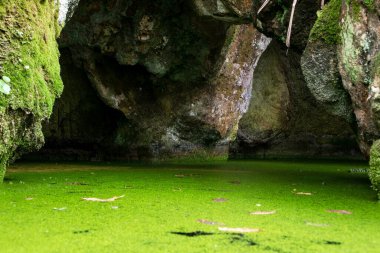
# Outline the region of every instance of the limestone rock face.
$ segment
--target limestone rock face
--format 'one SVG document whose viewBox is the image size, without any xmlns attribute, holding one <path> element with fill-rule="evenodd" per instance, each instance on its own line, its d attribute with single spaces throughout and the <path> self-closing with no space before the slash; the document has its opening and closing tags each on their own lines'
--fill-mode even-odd
<svg viewBox="0 0 380 253">
<path fill-rule="evenodd" d="M 253 72 L 257 62 L 270 40 L 249 25 L 235 23 L 245 23 L 251 7 L 248 1 L 193 1 L 169 0 L 153 1 L 97 1 L 81 1 L 71 19 L 63 30 L 60 42 L 62 48 L 69 48 L 77 66 L 83 69 L 102 100 L 110 107 L 121 111 L 134 128 L 123 127 L 114 139 L 115 143 L 147 148 L 155 157 L 162 154 L 204 152 L 219 152 L 219 147 L 227 148 L 229 141 L 235 138 L 239 121 L 243 113 L 247 110 L 251 94 Z M 130 135 L 131 131 L 136 134 L 131 144 Z"/>
<path fill-rule="evenodd" d="M 309 89 L 318 103 L 331 113 L 339 117 L 344 118 L 349 122 L 353 122 L 360 148 L 363 153 L 368 159 L 372 142 L 379 138 L 379 108 L 378 95 L 379 91 L 378 70 L 378 57 L 380 45 L 380 21 L 378 16 L 380 3 L 376 1 L 371 2 L 331 0 L 319 14 L 310 34 L 307 46 L 302 57 L 302 69 Z M 350 111 L 355 114 L 352 118 Z"/>
<path fill-rule="evenodd" d="M 325 5 L 312 29 L 307 46 L 302 56 L 301 63 L 303 73 L 305 77 L 308 88 L 320 105 L 322 106 L 332 114 L 344 119 L 351 123 L 354 121 L 354 117 L 351 102 L 349 95 L 343 86 L 338 66 L 338 45 L 341 41 L 339 35 L 340 29 L 341 0 L 333 0 Z"/>
<path fill-rule="evenodd" d="M 357 124 L 357 132 L 359 145 L 363 153 L 370 158 L 370 171 L 369 175 L 374 189 L 378 191 L 380 186 L 379 182 L 380 167 L 379 163 L 380 113 L 380 17 L 380 1 L 375 1 L 368 3 L 356 1 L 352 1 L 343 5 L 342 18 L 342 27 L 341 36 L 342 42 L 338 49 L 339 67 L 344 86 L 350 95 L 352 102 Z"/>
<path fill-rule="evenodd" d="M 379 131 L 376 120 L 379 116 L 378 106 L 379 102 L 378 98 L 380 85 L 379 80 L 379 67 L 378 63 L 380 48 L 380 21 L 378 13 L 380 9 L 378 1 L 374 1 L 373 6 L 366 6 L 356 1 L 350 2 L 352 3 L 343 5 L 341 38 L 342 42 L 338 49 L 339 67 L 344 86 L 350 95 L 358 127 L 358 139 L 361 150 L 367 156 L 369 156 L 372 141 L 380 138 Z"/>
<path fill-rule="evenodd" d="M 354 119 L 352 111 L 352 107 L 350 98 L 343 86 L 338 67 L 337 46 L 328 44 L 321 42 L 309 42 L 302 56 L 302 68 L 306 81 L 308 87 L 310 91 L 319 103 L 324 107 L 332 114 L 342 118 L 351 123 Z"/>
<path fill-rule="evenodd" d="M 75 9 L 79 3 L 80 0 L 60 0 L 59 3 L 59 15 L 58 20 L 61 25 L 63 25 L 71 18 L 73 14 Z"/>
<path fill-rule="evenodd" d="M 56 1 L 50 0 L 43 1 L 37 0 L 19 0 L 15 1 L 0 1 L 0 75 L 2 79 L 0 97 L 0 182 L 3 178 L 7 163 L 25 152 L 40 148 L 44 141 L 41 122 L 49 117 L 52 111 L 55 98 L 62 92 L 62 82 L 60 77 L 59 56 L 58 47 L 56 41 L 58 34 L 57 18 L 58 8 Z"/>
<path fill-rule="evenodd" d="M 251 23 L 252 21 L 252 13 L 254 1 L 248 0 L 217 0 L 213 1 L 207 0 L 193 0 L 192 2 L 193 6 L 199 16 L 208 17 L 215 19 L 227 22 L 244 23 L 244 22 Z"/>
<path fill-rule="evenodd" d="M 350 125 L 344 118 L 337 117 L 317 102 L 307 86 L 300 68 L 300 54 L 290 49 L 287 56 L 285 48 L 273 41 L 261 58 L 254 74 L 254 78 L 251 103 L 247 112 L 240 121 L 237 140 L 231 147 L 230 154 L 232 158 L 286 158 L 290 157 L 339 158 L 354 158 L 361 159 L 362 157 L 356 143 L 355 134 Z"/>
</svg>

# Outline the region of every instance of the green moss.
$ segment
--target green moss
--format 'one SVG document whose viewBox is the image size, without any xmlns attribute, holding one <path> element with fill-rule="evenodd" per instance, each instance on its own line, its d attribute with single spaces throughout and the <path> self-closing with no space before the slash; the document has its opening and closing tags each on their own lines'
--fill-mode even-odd
<svg viewBox="0 0 380 253">
<path fill-rule="evenodd" d="M 361 81 L 364 75 L 363 70 L 361 65 L 357 64 L 359 61 L 361 52 L 359 46 L 355 43 L 357 39 L 355 35 L 354 21 L 351 15 L 346 15 L 343 25 L 342 31 L 341 35 L 343 44 L 342 56 L 342 60 L 343 66 L 353 83 L 357 83 Z"/>
<path fill-rule="evenodd" d="M 286 6 L 281 5 L 282 9 L 282 11 L 278 11 L 276 14 L 276 20 L 283 26 L 285 26 L 287 21 L 286 18 L 288 16 L 289 10 Z"/>
<path fill-rule="evenodd" d="M 63 86 L 60 76 L 59 53 L 56 42 L 56 30 L 50 26 L 54 25 L 56 16 L 53 1 L 46 1 L 42 4 L 37 0 L 32 1 L 28 0 L 17 0 L 2 7 L 7 11 L 1 13 L 0 19 L 4 21 L 0 23 L 0 28 L 6 32 L 2 37 L 10 43 L 7 48 L 8 52 L 1 63 L 2 69 L 0 74 L 9 76 L 12 80 L 11 95 L 0 95 L 0 106 L 15 109 L 21 108 L 41 117 L 47 117 L 51 113 L 55 97 L 59 96 L 62 92 Z"/>
<path fill-rule="evenodd" d="M 371 63 L 371 72 L 373 73 L 371 73 L 374 78 L 375 75 L 379 75 L 380 77 L 380 53 L 377 53 L 375 57 L 373 59 Z"/>
<path fill-rule="evenodd" d="M 347 5 L 350 6 L 350 9 L 352 12 L 354 20 L 357 21 L 359 20 L 361 15 L 360 14 L 362 8 L 365 7 L 370 11 L 374 11 L 375 9 L 375 1 L 373 0 L 347 0 Z"/>
<path fill-rule="evenodd" d="M 377 140 L 373 145 L 371 149 L 370 158 L 370 167 L 369 174 L 373 187 L 378 193 L 380 199 L 380 140 Z"/>
<path fill-rule="evenodd" d="M 336 44 L 340 43 L 340 33 L 341 29 L 340 24 L 340 17 L 342 4 L 342 0 L 332 0 L 322 10 L 318 12 L 318 18 L 311 31 L 309 39 L 312 41 L 324 40 L 323 41 L 329 44 Z"/>
<path fill-rule="evenodd" d="M 375 0 L 363 0 L 363 4 L 370 10 L 373 11 L 375 8 Z"/>
</svg>

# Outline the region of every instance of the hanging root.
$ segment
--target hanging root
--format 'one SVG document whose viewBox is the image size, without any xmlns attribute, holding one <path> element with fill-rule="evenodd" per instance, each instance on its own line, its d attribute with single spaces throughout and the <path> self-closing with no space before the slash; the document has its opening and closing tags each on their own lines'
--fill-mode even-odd
<svg viewBox="0 0 380 253">
<path fill-rule="evenodd" d="M 295 8 L 297 4 L 297 1 L 299 0 L 293 0 L 292 8 L 291 13 L 288 29 L 287 34 L 286 45 L 289 49 L 290 45 L 290 42 L 292 30 L 292 26 L 294 17 Z"/>
<path fill-rule="evenodd" d="M 325 4 L 325 0 L 321 0 L 321 10 L 323 8 Z"/>
<path fill-rule="evenodd" d="M 257 13 L 258 14 L 265 8 L 270 1 L 271 0 L 264 0 L 266 1 L 262 4 Z"/>
</svg>

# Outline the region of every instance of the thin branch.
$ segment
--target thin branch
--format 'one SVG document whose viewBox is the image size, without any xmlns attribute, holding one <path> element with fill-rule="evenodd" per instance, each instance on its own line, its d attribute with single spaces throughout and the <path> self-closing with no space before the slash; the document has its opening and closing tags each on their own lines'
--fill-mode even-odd
<svg viewBox="0 0 380 253">
<path fill-rule="evenodd" d="M 258 14 L 265 8 L 270 1 L 271 0 L 265 0 L 265 1 L 259 9 L 257 13 Z"/>
<path fill-rule="evenodd" d="M 291 13 L 288 29 L 287 34 L 286 45 L 289 49 L 290 45 L 290 42 L 292 30 L 293 21 L 295 9 L 298 0 L 293 0 L 292 8 Z"/>
</svg>

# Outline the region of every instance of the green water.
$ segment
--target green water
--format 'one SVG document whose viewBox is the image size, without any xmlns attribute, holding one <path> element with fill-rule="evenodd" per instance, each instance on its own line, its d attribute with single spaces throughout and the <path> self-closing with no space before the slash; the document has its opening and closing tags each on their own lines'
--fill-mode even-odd
<svg viewBox="0 0 380 253">
<path fill-rule="evenodd" d="M 5 183 L 0 186 L 0 252 L 380 252 L 380 206 L 365 174 L 366 164 L 265 162 L 209 162 L 190 165 L 185 163 L 165 165 L 79 164 L 16 164 L 8 171 Z M 219 227 L 230 228 L 258 228 L 261 232 L 244 234 L 219 231 Z M 84 201 L 82 197 L 108 198 L 126 195 L 112 202 L 105 203 Z M 277 211 L 270 215 L 250 215 L 257 211 Z M 345 210 L 353 214 L 330 213 L 326 210 Z M 313 195 L 296 195 L 297 191 Z M 206 224 L 197 221 L 201 219 L 206 220 Z M 194 237 L 186 236 L 180 233 L 188 233 Z"/>
</svg>

